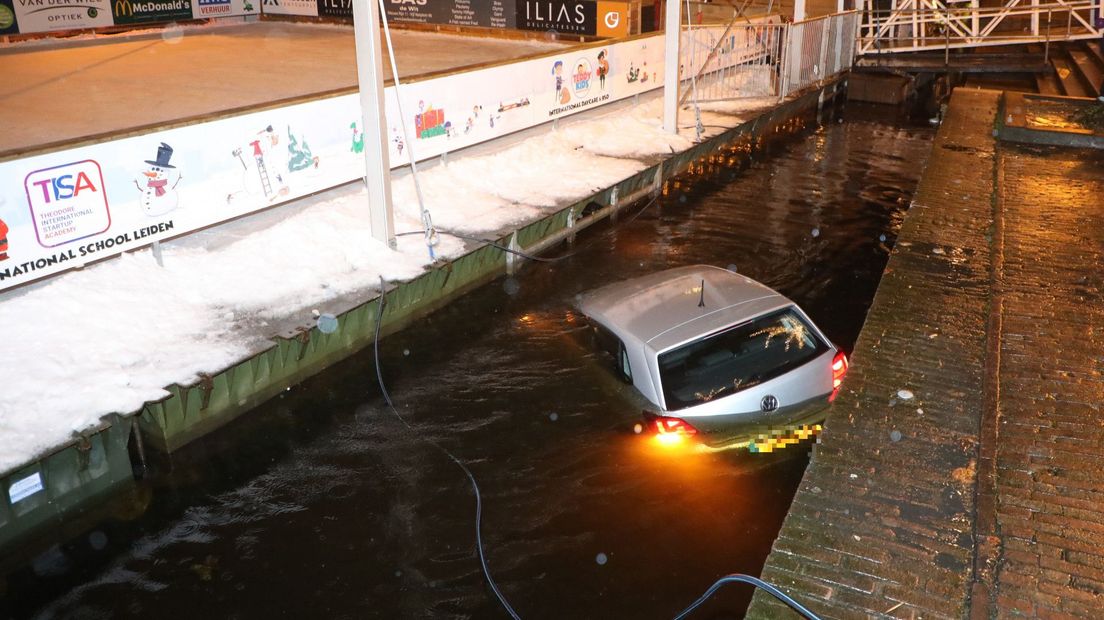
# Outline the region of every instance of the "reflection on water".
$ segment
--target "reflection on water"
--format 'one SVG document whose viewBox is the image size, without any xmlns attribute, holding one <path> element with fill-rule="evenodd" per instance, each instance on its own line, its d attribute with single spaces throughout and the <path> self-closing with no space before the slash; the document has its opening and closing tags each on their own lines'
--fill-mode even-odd
<svg viewBox="0 0 1104 620">
<path fill-rule="evenodd" d="M 665 268 L 704 262 L 738 269 L 796 299 L 835 342 L 850 351 L 930 146 L 930 132 L 872 120 L 865 108 L 850 122 L 828 124 L 756 149 L 745 143 L 716 156 L 667 188 L 664 198 L 634 219 L 579 233 L 580 253 L 560 263 L 532 264 L 511 279 L 483 288 L 382 342 L 382 367 L 389 391 L 414 434 L 388 411 L 379 394 L 370 350 L 332 368 L 170 461 L 146 484 L 141 516 L 98 524 L 100 549 L 90 549 L 85 539 L 53 548 L 43 568 L 28 568 L 9 579 L 6 605 L 17 616 L 104 618 L 164 616 L 390 618 L 495 618 L 503 615 L 485 587 L 474 549 L 474 501 L 462 471 L 421 437 L 443 444 L 471 467 L 484 495 L 483 535 L 491 572 L 513 605 L 524 618 L 662 618 L 674 615 L 725 573 L 759 572 L 804 470 L 809 443 L 768 454 L 698 451 L 693 444 L 663 445 L 632 429 L 640 414 L 630 391 L 570 335 L 580 327 L 571 307 L 579 293 L 610 282 Z M 710 601 L 699 617 L 739 617 L 750 595 L 746 588 L 732 586 Z"/>
</svg>

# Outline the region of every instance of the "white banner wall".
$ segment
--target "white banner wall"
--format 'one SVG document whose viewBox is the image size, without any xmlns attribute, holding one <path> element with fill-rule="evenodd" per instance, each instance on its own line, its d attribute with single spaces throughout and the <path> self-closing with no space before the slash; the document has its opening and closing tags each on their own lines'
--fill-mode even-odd
<svg viewBox="0 0 1104 620">
<path fill-rule="evenodd" d="M 113 25 L 112 9 L 108 0 L 14 0 L 16 19 L 21 33 L 31 33 L 61 30 L 106 27 Z"/>
<path fill-rule="evenodd" d="M 51 274 L 356 180 L 364 175 L 358 95 L 349 94 L 0 163 L 0 291 Z M 663 37 L 653 36 L 405 84 L 403 88 L 405 119 L 417 159 L 433 157 L 663 86 Z M 410 149 L 402 134 L 393 87 L 385 91 L 392 168 L 409 163 Z"/>
</svg>

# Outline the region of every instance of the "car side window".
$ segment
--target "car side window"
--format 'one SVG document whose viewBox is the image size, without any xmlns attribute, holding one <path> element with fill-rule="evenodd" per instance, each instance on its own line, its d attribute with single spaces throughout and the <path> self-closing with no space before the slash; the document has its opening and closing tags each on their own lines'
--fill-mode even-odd
<svg viewBox="0 0 1104 620">
<path fill-rule="evenodd" d="M 592 322 L 591 327 L 595 343 L 598 349 L 607 355 L 612 362 L 615 373 L 621 380 L 627 383 L 632 383 L 632 374 L 631 365 L 627 351 L 621 340 L 611 332 L 600 325 Z"/>
<path fill-rule="evenodd" d="M 623 344 L 619 340 L 619 353 L 618 357 L 619 361 L 619 373 L 621 377 L 625 382 L 630 383 L 632 382 L 632 375 L 631 368 L 627 352 Z"/>
</svg>

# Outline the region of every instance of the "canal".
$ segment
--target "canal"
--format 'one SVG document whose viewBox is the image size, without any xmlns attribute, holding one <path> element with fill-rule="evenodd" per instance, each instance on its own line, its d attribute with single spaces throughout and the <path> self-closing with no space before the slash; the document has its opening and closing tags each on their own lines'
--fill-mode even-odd
<svg viewBox="0 0 1104 620">
<path fill-rule="evenodd" d="M 516 275 L 495 281 L 381 342 L 381 367 L 389 392 L 413 432 L 389 410 L 380 393 L 370 348 L 282 395 L 215 436 L 161 462 L 111 506 L 111 516 L 41 554 L 6 580 L 3 612 L 17 617 L 70 618 L 169 617 L 492 618 L 505 617 L 483 579 L 474 543 L 474 499 L 466 475 L 426 438 L 446 448 L 470 467 L 483 493 L 483 537 L 488 565 L 502 591 L 523 618 L 672 618 L 724 573 L 759 573 L 809 459 L 810 442 L 776 453 L 704 452 L 664 447 L 630 429 L 639 413 L 600 358 L 581 345 L 572 304 L 579 293 L 612 281 L 684 264 L 707 263 L 734 268 L 796 299 L 833 341 L 851 351 L 929 150 L 933 130 L 897 117 L 895 110 L 852 105 L 835 117 L 719 159 L 670 182 L 660 200 L 580 233 L 563 261 L 530 263 Z M 728 586 L 694 617 L 739 618 L 751 595 L 746 586 Z"/>
</svg>

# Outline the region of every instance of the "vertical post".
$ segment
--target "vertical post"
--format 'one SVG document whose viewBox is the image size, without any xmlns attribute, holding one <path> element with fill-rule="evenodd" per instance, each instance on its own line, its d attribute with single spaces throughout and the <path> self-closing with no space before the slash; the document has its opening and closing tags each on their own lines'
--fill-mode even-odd
<svg viewBox="0 0 1104 620">
<path fill-rule="evenodd" d="M 1044 65 L 1049 65 L 1049 50 L 1050 38 L 1052 19 L 1052 10 L 1048 8 L 1048 17 L 1046 27 L 1046 38 L 1044 50 Z"/>
<path fill-rule="evenodd" d="M 357 67 L 362 121 L 364 137 L 365 183 L 368 191 L 370 220 L 373 238 L 386 244 L 393 249 L 397 247 L 395 236 L 386 125 L 384 113 L 384 95 L 381 38 L 379 23 L 379 4 L 374 0 L 352 0 Z"/>
<path fill-rule="evenodd" d="M 970 5 L 972 11 L 971 30 L 971 34 L 975 41 L 980 41 L 981 36 L 980 19 L 979 9 L 980 5 L 979 0 L 971 0 Z"/>
<path fill-rule="evenodd" d="M 1031 0 L 1031 33 L 1033 37 L 1039 37 L 1039 17 L 1038 8 L 1039 0 Z"/>
<path fill-rule="evenodd" d="M 806 16 L 806 4 L 805 0 L 794 0 L 794 12 L 793 21 L 796 22 L 803 21 Z"/>
<path fill-rule="evenodd" d="M 667 0 L 665 9 L 665 43 L 664 96 L 664 130 L 670 133 L 678 133 L 678 105 L 680 81 L 680 37 L 681 33 L 680 0 Z"/>
</svg>

